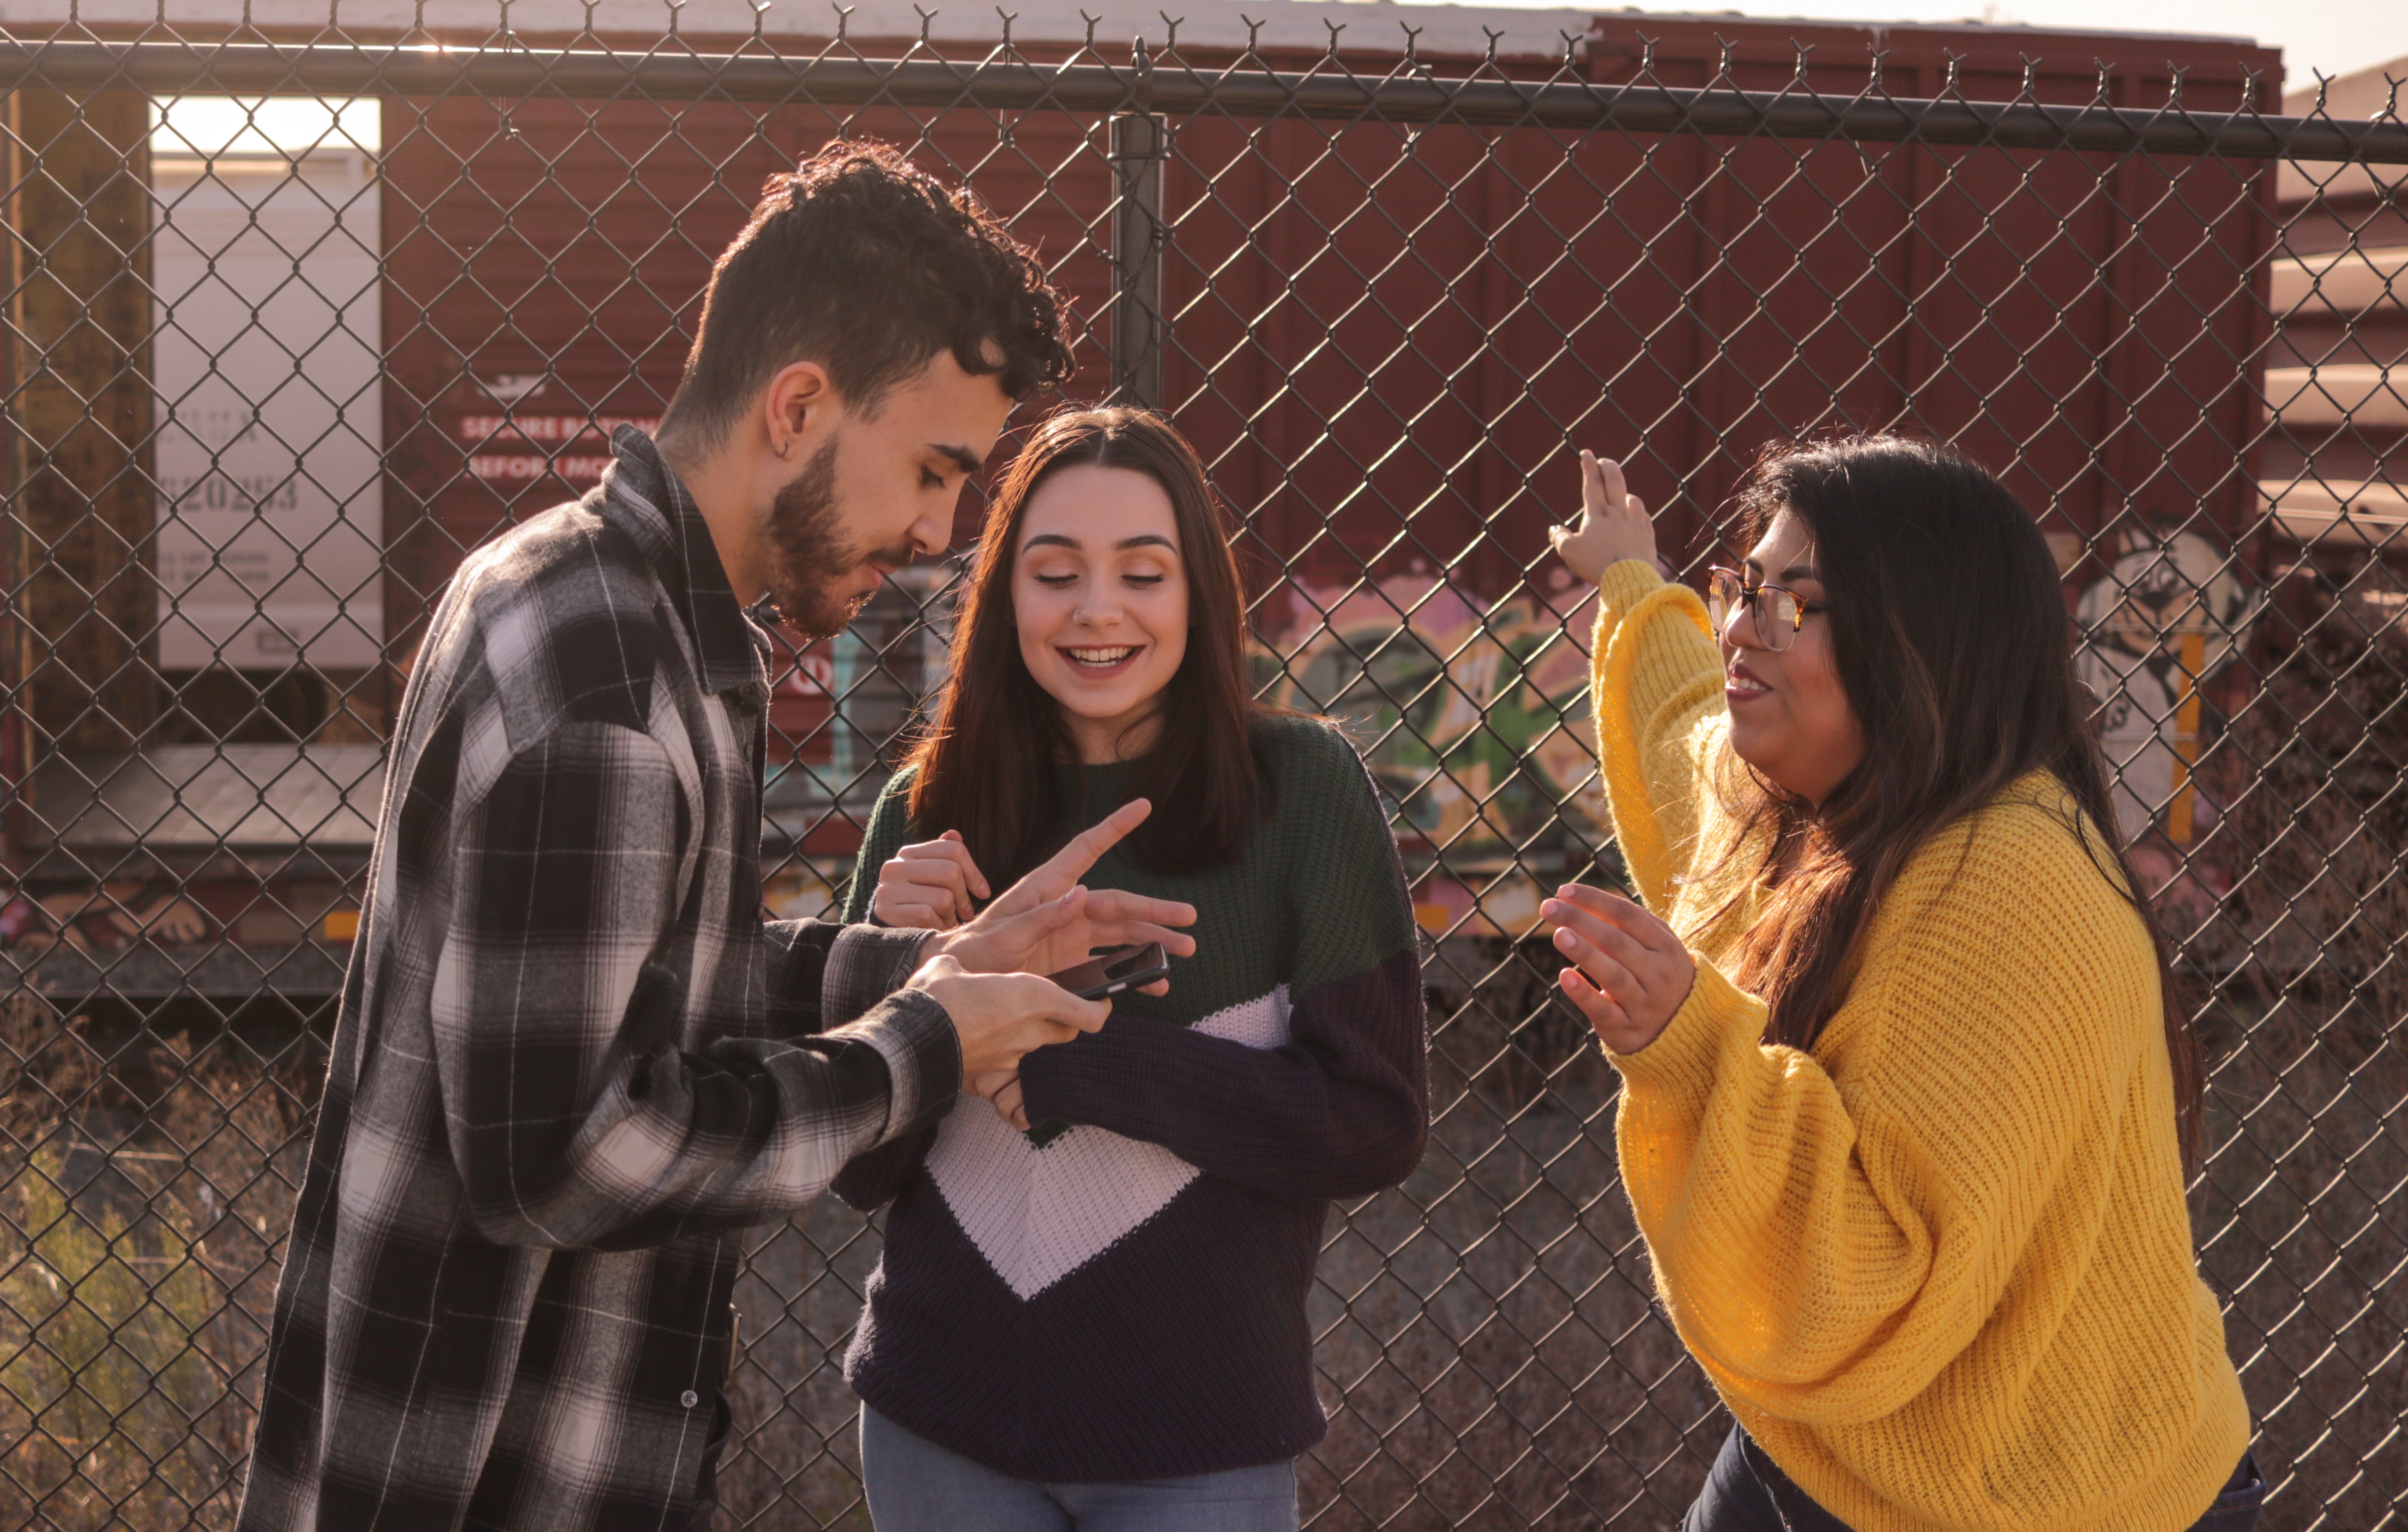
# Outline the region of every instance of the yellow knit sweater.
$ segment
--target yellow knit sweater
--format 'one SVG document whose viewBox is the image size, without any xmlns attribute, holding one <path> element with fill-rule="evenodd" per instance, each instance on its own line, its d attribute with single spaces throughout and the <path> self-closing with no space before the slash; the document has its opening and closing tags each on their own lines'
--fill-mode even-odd
<svg viewBox="0 0 2408 1532">
<path fill-rule="evenodd" d="M 1696 595 L 1629 561 L 1606 571 L 1593 654 L 1600 754 L 1618 841 L 1643 898 L 1698 948 L 1693 991 L 1663 1033 L 1641 1052 L 1611 1057 L 1626 1081 L 1616 1127 L 1623 1176 L 1670 1318 L 1736 1417 L 1805 1492 L 1857 1531 L 2181 1532 L 2207 1510 L 2247 1446 L 2249 1418 L 2214 1301 L 2195 1271 L 2154 956 L 2144 929 L 2077 838 L 2093 831 L 2052 777 L 2037 773 L 1922 847 L 1869 924 L 1846 999 L 1810 1054 L 1760 1043 L 1767 1011 L 1720 971 L 1762 890 L 1715 875 L 1733 831 L 1713 783 L 1730 766 L 1720 661 Z M 1736 891 L 1733 914 L 1697 931 Z"/>
</svg>

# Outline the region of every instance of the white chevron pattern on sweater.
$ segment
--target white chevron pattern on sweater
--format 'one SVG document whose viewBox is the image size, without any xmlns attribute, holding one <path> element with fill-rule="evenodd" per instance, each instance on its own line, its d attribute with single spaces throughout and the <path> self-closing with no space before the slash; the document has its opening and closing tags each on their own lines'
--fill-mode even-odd
<svg viewBox="0 0 2408 1532">
<path fill-rule="evenodd" d="M 987 1102 L 965 1094 L 942 1122 L 925 1161 L 928 1173 L 957 1221 L 997 1274 L 1024 1302 L 1084 1265 L 1164 1209 L 1201 1172 L 1167 1149 L 1088 1125 L 1075 1125 L 1040 1148 L 1001 1120 Z M 1259 1048 L 1278 1048 L 1289 1040 L 1290 992 L 1283 984 L 1267 995 L 1225 1009 L 1194 1022 L 1192 1030 Z"/>
</svg>

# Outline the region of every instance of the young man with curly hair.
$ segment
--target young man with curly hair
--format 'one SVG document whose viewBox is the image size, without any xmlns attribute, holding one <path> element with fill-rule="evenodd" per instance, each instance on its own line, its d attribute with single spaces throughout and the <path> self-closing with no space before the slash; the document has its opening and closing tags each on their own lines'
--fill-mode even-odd
<svg viewBox="0 0 2408 1532">
<path fill-rule="evenodd" d="M 322 1107 L 280 1286 L 241 1525 L 245 1530 L 691 1527 L 709 1525 L 743 1229 L 802 1209 L 849 1160 L 944 1113 L 966 1078 L 1010 1069 L 1028 1048 L 1100 1026 L 1107 1010 L 1037 977 L 1122 940 L 1186 941 L 1184 907 L 1076 889 L 1079 876 L 1143 811 L 1083 838 L 953 932 L 763 920 L 758 860 L 767 676 L 758 602 L 810 637 L 838 631 L 896 566 L 947 544 L 957 495 L 1019 402 L 1068 375 L 1063 311 L 1034 261 L 974 202 L 879 145 L 842 143 L 777 179 L 713 271 L 698 338 L 656 441 L 623 426 L 601 486 L 505 534 L 466 559 L 435 612 L 393 738 L 368 897 L 339 1009 Z"/>
</svg>

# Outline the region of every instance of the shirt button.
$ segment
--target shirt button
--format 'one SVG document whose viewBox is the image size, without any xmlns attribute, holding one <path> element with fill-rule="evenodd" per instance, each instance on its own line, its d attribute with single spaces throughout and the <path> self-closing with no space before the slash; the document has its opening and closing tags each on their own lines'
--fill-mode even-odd
<svg viewBox="0 0 2408 1532">
<path fill-rule="evenodd" d="M 699 1401 L 699 1395 L 694 1391 L 689 1390 L 682 1393 L 680 1396 L 680 1402 L 682 1407 L 689 1409 L 695 1408 Z"/>
</svg>

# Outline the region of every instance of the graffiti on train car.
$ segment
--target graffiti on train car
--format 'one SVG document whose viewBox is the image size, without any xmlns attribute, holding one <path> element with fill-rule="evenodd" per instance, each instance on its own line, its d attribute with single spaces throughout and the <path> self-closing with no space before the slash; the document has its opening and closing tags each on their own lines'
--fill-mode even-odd
<svg viewBox="0 0 2408 1532">
<path fill-rule="evenodd" d="M 1588 719 L 1586 638 L 1594 614 L 1593 593 L 1570 582 L 1486 602 L 1433 574 L 1413 573 L 1331 587 L 1294 582 L 1275 588 L 1256 606 L 1257 677 L 1267 701 L 1337 718 L 1364 753 L 1391 808 L 1415 887 L 1416 917 L 1434 934 L 1526 935 L 1538 925 L 1542 889 L 1533 872 L 1566 877 L 1595 875 L 1609 839 Z"/>
</svg>

